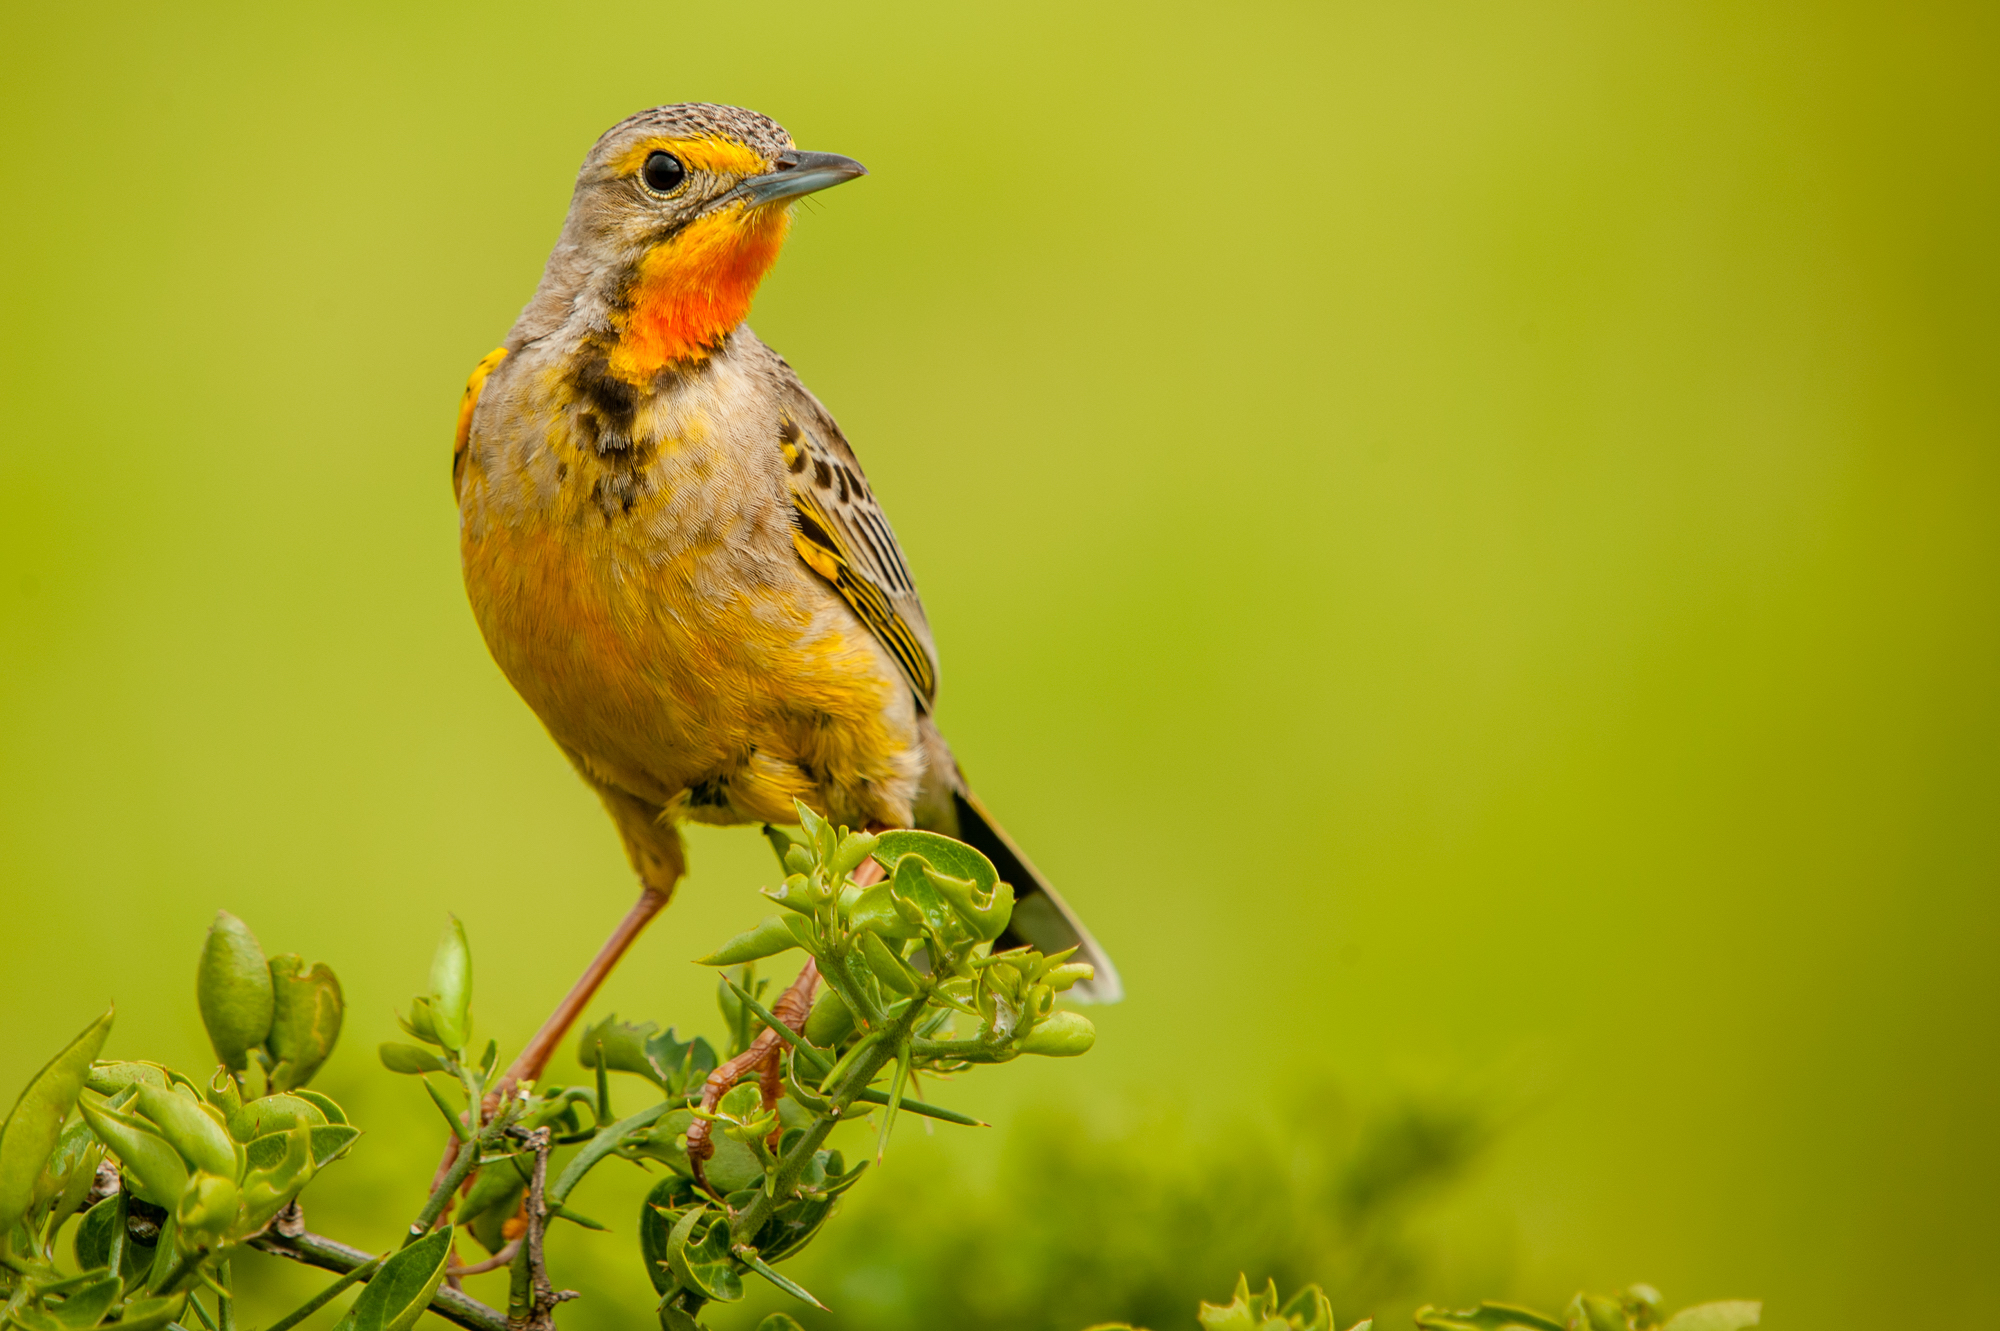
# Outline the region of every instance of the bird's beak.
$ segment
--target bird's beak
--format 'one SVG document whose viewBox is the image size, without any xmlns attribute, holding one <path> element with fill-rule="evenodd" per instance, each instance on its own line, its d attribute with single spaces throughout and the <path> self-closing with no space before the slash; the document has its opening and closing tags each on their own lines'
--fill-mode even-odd
<svg viewBox="0 0 2000 1331">
<path fill-rule="evenodd" d="M 773 171 L 742 182 L 737 191 L 753 207 L 789 200 L 826 189 L 868 173 L 859 162 L 838 154 L 792 150 L 782 155 Z"/>
</svg>

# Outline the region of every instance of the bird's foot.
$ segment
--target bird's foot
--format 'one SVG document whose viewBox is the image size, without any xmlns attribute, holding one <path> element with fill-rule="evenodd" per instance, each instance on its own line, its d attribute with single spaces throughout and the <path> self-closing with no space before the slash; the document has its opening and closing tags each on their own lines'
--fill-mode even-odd
<svg viewBox="0 0 2000 1331">
<path fill-rule="evenodd" d="M 700 1100 L 701 1111 L 712 1114 L 725 1094 L 754 1070 L 758 1075 L 763 1110 L 770 1111 L 782 1092 L 782 1044 L 776 1032 L 767 1028 L 740 1054 L 717 1067 L 705 1080 Z M 801 1033 L 815 997 L 819 978 L 815 962 L 810 959 L 770 1010 L 793 1034 Z M 687 1149 L 697 1186 L 714 1195 L 705 1177 L 704 1164 L 714 1154 L 710 1120 L 697 1116 L 687 1131 Z M 768 1144 L 776 1148 L 781 1130 L 774 1127 Z"/>
</svg>

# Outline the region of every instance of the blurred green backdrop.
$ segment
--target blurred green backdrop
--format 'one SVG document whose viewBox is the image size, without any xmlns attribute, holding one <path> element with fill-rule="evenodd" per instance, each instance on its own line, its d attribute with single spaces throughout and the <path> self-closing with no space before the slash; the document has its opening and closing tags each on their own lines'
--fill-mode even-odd
<svg viewBox="0 0 2000 1331">
<path fill-rule="evenodd" d="M 1473 1088 L 1516 1106 L 1489 1163 L 1435 1220 L 1466 1272 L 1425 1293 L 1538 1299 L 1647 1278 L 1676 1300 L 1762 1294 L 1778 1327 L 1933 1325 L 2000 1293 L 1996 938 L 1996 135 L 1995 12 L 1983 6 L 1458 4 L 881 6 L 650 4 L 68 8 L 12 3 L 4 14 L 0 341 L 0 1088 L 10 1088 L 110 997 L 122 1005 L 114 1052 L 204 1061 L 189 985 L 199 933 L 219 904 L 342 973 L 349 1033 L 323 1083 L 382 1126 L 431 1112 L 371 1069 L 391 1006 L 417 987 L 446 908 L 469 922 L 487 1030 L 521 1039 L 633 893 L 608 824 L 490 663 L 461 598 L 446 458 L 459 387 L 530 293 L 591 139 L 634 108 L 688 98 L 746 103 L 874 172 L 808 209 L 752 320 L 842 418 L 913 557 L 945 658 L 943 721 L 984 794 L 1115 950 L 1131 990 L 1089 1059 L 968 1083 L 961 1101 L 1002 1116 L 1029 1102 L 1162 1103 L 1221 1121 L 1274 1085 L 1334 1077 L 1360 1097 Z M 607 1007 L 704 1024 L 709 979 L 683 961 L 754 917 L 769 857 L 745 831 L 697 835 L 694 879 L 614 983 Z M 420 1187 L 382 1132 L 323 1186 L 356 1239 L 384 1242 Z M 623 1238 L 594 1241 L 628 1291 L 564 1316 L 600 1327 L 640 1280 Z"/>
</svg>

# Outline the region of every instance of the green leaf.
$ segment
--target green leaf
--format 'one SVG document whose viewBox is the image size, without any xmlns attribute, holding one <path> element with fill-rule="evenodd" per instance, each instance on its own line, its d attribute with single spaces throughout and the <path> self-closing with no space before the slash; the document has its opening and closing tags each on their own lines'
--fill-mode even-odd
<svg viewBox="0 0 2000 1331">
<path fill-rule="evenodd" d="M 335 973 L 322 962 L 307 968 L 299 955 L 287 953 L 269 961 L 274 997 L 273 1015 L 267 1045 L 272 1062 L 269 1081 L 273 1090 L 287 1091 L 307 1083 L 333 1051 L 339 1036 L 345 1011 L 342 991 Z"/>
<path fill-rule="evenodd" d="M 667 1266 L 668 1240 L 678 1216 L 676 1209 L 694 1199 L 692 1184 L 687 1178 L 675 1175 L 662 1179 L 648 1193 L 640 1209 L 639 1241 L 643 1262 L 656 1293 L 664 1295 L 678 1287 Z"/>
<path fill-rule="evenodd" d="M 201 1095 L 204 1101 L 216 1108 L 227 1122 L 242 1109 L 242 1088 L 234 1075 L 227 1068 L 218 1067 L 208 1083 L 202 1088 Z"/>
<path fill-rule="evenodd" d="M 140 1082 L 165 1087 L 172 1084 L 171 1073 L 160 1064 L 140 1061 L 103 1061 L 93 1065 L 85 1081 L 86 1088 L 106 1096 L 111 1096 L 131 1085 Z"/>
<path fill-rule="evenodd" d="M 197 997 L 200 1013 L 218 1060 L 237 1073 L 247 1068 L 249 1051 L 263 1044 L 271 1030 L 274 998 L 271 974 L 257 938 L 239 918 L 220 910 L 206 937 L 197 972 Z"/>
<path fill-rule="evenodd" d="M 433 1027 L 443 1046 L 455 1052 L 462 1049 L 470 1034 L 470 1008 L 472 997 L 472 959 L 462 924 L 455 916 L 448 916 L 448 924 L 433 959 L 430 977 Z"/>
<path fill-rule="evenodd" d="M 907 996 L 916 994 L 920 986 L 919 979 L 913 970 L 890 950 L 879 935 L 865 930 L 859 934 L 859 947 L 863 958 L 871 970 L 883 985 L 897 993 Z"/>
<path fill-rule="evenodd" d="M 65 1122 L 78 1101 L 84 1082 L 112 1024 L 113 1010 L 107 1010 L 40 1070 L 21 1093 L 4 1124 L 0 1124 L 0 1235 L 11 1231 L 28 1210 L 37 1183 L 58 1142 Z"/>
<path fill-rule="evenodd" d="M 383 1042 L 377 1051 L 381 1062 L 389 1071 L 406 1075 L 422 1075 L 430 1073 L 447 1071 L 445 1063 L 437 1056 L 419 1046 L 393 1042 Z"/>
<path fill-rule="evenodd" d="M 1423 1331 L 1566 1331 L 1561 1323 L 1531 1310 L 1483 1301 L 1476 1309 L 1453 1312 L 1428 1306 L 1418 1309 L 1414 1315 L 1416 1325 Z"/>
<path fill-rule="evenodd" d="M 1723 1301 L 1691 1306 L 1680 1311 L 1667 1321 L 1661 1331 L 1735 1331 L 1759 1325 L 1762 1305 L 1760 1301 Z"/>
<path fill-rule="evenodd" d="M 891 895 L 908 918 L 935 933 L 942 934 L 956 923 L 956 914 L 932 884 L 927 864 L 920 857 L 905 855 L 898 863 L 897 869 L 889 883 Z"/>
<path fill-rule="evenodd" d="M 306 1089 L 295 1089 L 292 1095 L 318 1109 L 324 1116 L 327 1123 L 337 1125 L 347 1125 L 349 1121 L 341 1107 L 329 1097 L 319 1092 Z"/>
<path fill-rule="evenodd" d="M 79 1221 L 72 1237 L 72 1251 L 77 1265 L 82 1271 L 109 1265 L 114 1240 L 122 1233 L 126 1217 L 124 1196 L 122 1192 L 100 1201 L 86 1212 Z"/>
<path fill-rule="evenodd" d="M 139 1085 L 134 1106 L 182 1155 L 191 1167 L 233 1179 L 239 1173 L 240 1161 L 238 1148 L 220 1114 L 214 1107 L 178 1092 L 148 1085 Z"/>
<path fill-rule="evenodd" d="M 229 1119 L 230 1133 L 239 1141 L 247 1142 L 270 1133 L 287 1131 L 301 1124 L 318 1125 L 329 1121 L 324 1111 L 317 1103 L 303 1095 L 282 1093 L 264 1097 L 248 1102 Z"/>
<path fill-rule="evenodd" d="M 315 1168 L 322 1167 L 345 1153 L 349 1147 L 361 1134 L 360 1130 L 344 1124 L 327 1124 L 308 1128 L 310 1149 Z"/>
<path fill-rule="evenodd" d="M 51 1236 L 82 1203 L 91 1188 L 99 1162 L 103 1159 L 104 1149 L 86 1123 L 79 1119 L 68 1124 L 60 1134 L 55 1148 L 37 1179 L 26 1218 L 31 1231 Z"/>
<path fill-rule="evenodd" d="M 803 1331 L 801 1324 L 789 1316 L 781 1313 L 773 1313 L 768 1315 L 757 1324 L 756 1331 Z"/>
<path fill-rule="evenodd" d="M 737 1249 L 737 1256 L 751 1269 L 784 1292 L 799 1300 L 824 1311 L 827 1307 L 806 1289 L 778 1272 L 765 1261 L 755 1249 L 745 1246 Z"/>
<path fill-rule="evenodd" d="M 186 1184 L 188 1171 L 183 1156 L 145 1119 L 117 1110 L 95 1106 L 86 1101 L 78 1105 L 93 1132 L 103 1141 L 133 1179 L 135 1190 L 142 1199 L 164 1208 L 173 1208 Z"/>
<path fill-rule="evenodd" d="M 117 1324 L 118 1331 L 154 1331 L 176 1321 L 184 1311 L 189 1296 L 181 1294 L 139 1299 L 128 1302 Z"/>
<path fill-rule="evenodd" d="M 804 1028 L 805 1039 L 822 1049 L 832 1050 L 854 1030 L 853 1013 L 835 990 L 828 986 L 822 990 L 809 1013 Z"/>
<path fill-rule="evenodd" d="M 493 1211 L 500 1211 L 502 1221 L 518 1209 L 520 1198 L 529 1181 L 531 1166 L 523 1153 L 482 1164 L 474 1176 L 472 1184 L 456 1210 L 454 1224 L 468 1225 Z M 495 1244 L 488 1251 L 498 1250 Z"/>
<path fill-rule="evenodd" d="M 70 1292 L 61 1304 L 52 1309 L 56 1320 L 71 1331 L 86 1331 L 97 1326 L 109 1310 L 118 1300 L 122 1291 L 122 1280 L 108 1276 Z"/>
<path fill-rule="evenodd" d="M 921 930 L 898 909 L 891 886 L 886 882 L 862 890 L 845 912 L 848 924 L 852 930 L 878 933 L 887 938 L 910 939 L 921 937 Z"/>
<path fill-rule="evenodd" d="M 699 959 L 695 964 L 710 966 L 733 966 L 775 955 L 799 947 L 801 942 L 782 916 L 770 916 L 749 930 L 732 938 L 713 953 Z"/>
<path fill-rule="evenodd" d="M 357 1298 L 341 1325 L 351 1331 L 408 1331 L 422 1315 L 446 1274 L 451 1249 L 452 1229 L 438 1229 L 390 1257 Z"/>
<path fill-rule="evenodd" d="M 999 882 L 997 870 L 981 852 L 966 844 L 936 833 L 912 830 L 894 830 L 882 834 L 872 852 L 874 858 L 893 874 L 902 858 L 911 854 L 918 854 L 940 873 L 972 883 L 982 893 L 991 893 Z"/>
<path fill-rule="evenodd" d="M 652 1021 L 639 1025 L 618 1022 L 613 1014 L 595 1026 L 586 1028 L 579 1039 L 578 1060 L 586 1068 L 598 1067 L 598 1046 L 603 1045 L 604 1064 L 609 1070 L 624 1071 L 645 1077 L 670 1094 L 679 1094 L 706 1077 L 717 1065 L 716 1055 L 703 1038 L 682 1044 L 671 1027 L 661 1033 Z"/>
<path fill-rule="evenodd" d="M 742 1286 L 728 1248 L 729 1226 L 727 1219 L 703 1209 L 689 1211 L 678 1221 L 668 1236 L 667 1257 L 669 1268 L 681 1286 L 716 1301 L 733 1302 L 742 1299 Z M 692 1232 L 706 1218 L 710 1221 L 701 1239 L 691 1241 Z"/>
</svg>

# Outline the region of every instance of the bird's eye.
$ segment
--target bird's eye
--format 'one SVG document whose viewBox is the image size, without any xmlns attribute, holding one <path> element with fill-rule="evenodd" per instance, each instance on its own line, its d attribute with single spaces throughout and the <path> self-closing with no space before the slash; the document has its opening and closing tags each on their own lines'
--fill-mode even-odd
<svg viewBox="0 0 2000 1331">
<path fill-rule="evenodd" d="M 680 185 L 685 176 L 685 170 L 681 162 L 674 156 L 664 151 L 655 151 L 648 156 L 642 168 L 641 174 L 646 186 L 659 193 L 668 193 Z"/>
</svg>

